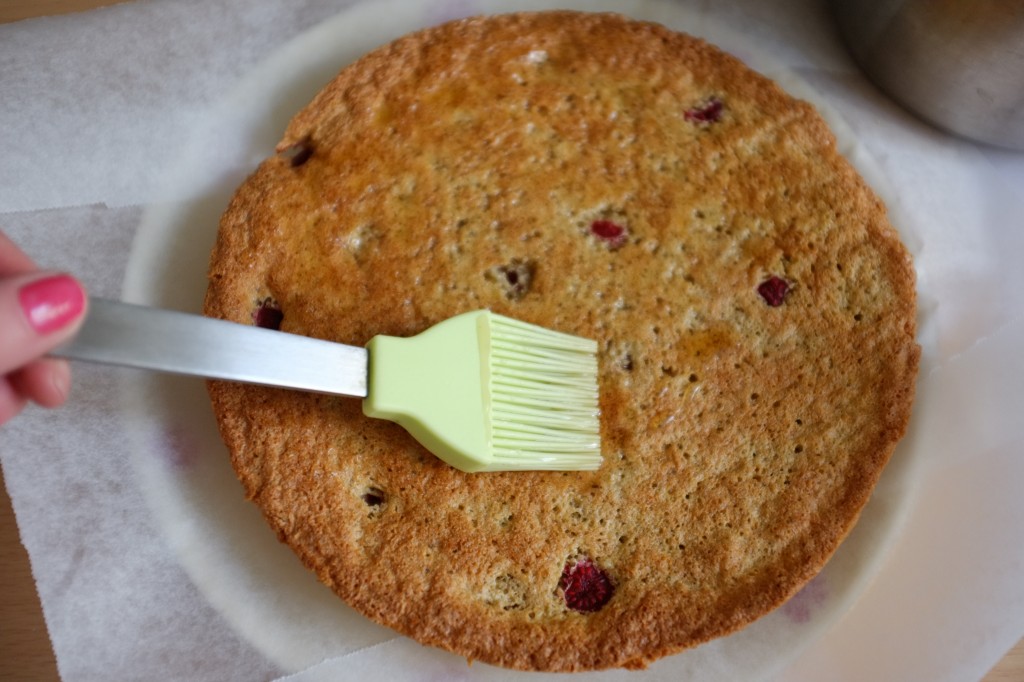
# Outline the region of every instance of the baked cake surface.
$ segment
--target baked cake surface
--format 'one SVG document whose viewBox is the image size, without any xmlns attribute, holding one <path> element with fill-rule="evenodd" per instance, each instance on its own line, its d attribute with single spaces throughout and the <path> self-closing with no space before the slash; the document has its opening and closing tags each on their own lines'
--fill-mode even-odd
<svg viewBox="0 0 1024 682">
<path fill-rule="evenodd" d="M 813 108 L 701 40 L 615 15 L 547 11 L 462 20 L 406 36 L 367 55 L 340 73 L 290 124 L 278 149 L 239 189 L 223 218 L 211 262 L 206 314 L 358 346 L 377 334 L 409 336 L 463 311 L 481 308 L 598 340 L 604 464 L 598 471 L 463 474 L 431 456 L 397 425 L 363 417 L 359 400 L 216 382 L 209 387 L 217 419 L 240 480 L 278 535 L 338 595 L 367 616 L 427 644 L 511 668 L 561 671 L 644 666 L 652 660 L 736 630 L 776 607 L 818 572 L 853 525 L 908 422 L 918 361 L 913 267 L 880 202 L 836 150 L 834 139 Z"/>
</svg>

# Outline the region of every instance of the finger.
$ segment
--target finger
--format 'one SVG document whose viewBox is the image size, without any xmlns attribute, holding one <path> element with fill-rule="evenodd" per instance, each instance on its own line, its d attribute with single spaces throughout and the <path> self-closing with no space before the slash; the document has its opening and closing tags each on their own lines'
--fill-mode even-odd
<svg viewBox="0 0 1024 682">
<path fill-rule="evenodd" d="M 87 304 L 86 294 L 79 282 L 69 275 L 52 273 L 34 273 L 0 280 L 0 374 L 4 376 L 38 358 L 72 336 L 81 323 Z"/>
<path fill-rule="evenodd" d="M 0 230 L 0 276 L 6 276 L 24 274 L 34 271 L 38 269 L 34 262 L 12 241 Z"/>
<path fill-rule="evenodd" d="M 0 426 L 19 414 L 27 402 L 27 399 L 14 389 L 9 380 L 5 377 L 0 377 Z"/>
<path fill-rule="evenodd" d="M 70 390 L 71 376 L 70 368 L 67 362 L 53 358 L 44 358 L 30 363 L 9 376 L 10 385 L 22 396 L 41 406 L 49 408 L 57 407 L 64 403 Z"/>
</svg>

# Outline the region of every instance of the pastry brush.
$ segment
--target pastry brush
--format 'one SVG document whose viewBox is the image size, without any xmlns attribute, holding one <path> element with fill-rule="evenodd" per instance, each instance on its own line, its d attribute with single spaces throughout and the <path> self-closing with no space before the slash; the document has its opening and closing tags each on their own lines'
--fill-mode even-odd
<svg viewBox="0 0 1024 682">
<path fill-rule="evenodd" d="M 594 470 L 601 465 L 597 379 L 596 342 L 481 310 L 465 313 L 442 322 L 411 338 L 376 336 L 363 348 L 195 315 L 93 298 L 83 326 L 74 339 L 52 352 L 55 356 L 133 367 L 363 398 L 364 414 L 397 422 L 438 458 L 465 472 L 516 470 Z"/>
</svg>

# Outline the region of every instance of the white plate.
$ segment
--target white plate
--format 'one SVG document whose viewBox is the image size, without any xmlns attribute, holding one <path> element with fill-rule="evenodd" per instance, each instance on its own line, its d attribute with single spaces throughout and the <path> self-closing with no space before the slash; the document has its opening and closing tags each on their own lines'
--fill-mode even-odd
<svg viewBox="0 0 1024 682">
<path fill-rule="evenodd" d="M 300 671 L 330 657 L 352 656 L 352 672 L 368 660 L 382 679 L 416 679 L 439 674 L 480 679 L 525 679 L 525 675 L 478 664 L 469 669 L 462 659 L 432 650 L 413 649 L 409 660 L 394 655 L 394 645 L 372 647 L 397 638 L 394 633 L 363 618 L 330 593 L 271 532 L 255 506 L 245 500 L 218 434 L 202 381 L 145 374 L 134 377 L 127 393 L 139 437 L 137 464 L 145 495 L 182 565 L 209 601 L 239 633 L 286 671 Z M 198 313 L 205 289 L 205 273 L 220 214 L 238 183 L 272 150 L 289 119 L 343 66 L 371 49 L 406 32 L 459 15 L 552 7 L 612 10 L 707 38 L 783 84 L 789 92 L 815 103 L 834 127 L 844 152 L 878 190 L 885 187 L 877 170 L 844 124 L 812 88 L 748 45 L 749 41 L 670 2 L 521 2 L 494 0 L 450 2 L 448 12 L 410 0 L 360 4 L 291 41 L 255 70 L 214 112 L 206 129 L 196 131 L 169 181 L 169 195 L 186 199 L 149 210 L 132 249 L 124 286 L 125 300 Z M 659 662 L 643 673 L 613 671 L 582 676 L 611 680 L 752 680 L 769 678 L 789 663 L 846 611 L 877 570 L 909 507 L 912 472 L 919 459 L 912 432 L 897 450 L 859 524 L 821 574 L 787 604 L 742 631 Z M 905 234 L 913 250 L 917 239 Z"/>
</svg>

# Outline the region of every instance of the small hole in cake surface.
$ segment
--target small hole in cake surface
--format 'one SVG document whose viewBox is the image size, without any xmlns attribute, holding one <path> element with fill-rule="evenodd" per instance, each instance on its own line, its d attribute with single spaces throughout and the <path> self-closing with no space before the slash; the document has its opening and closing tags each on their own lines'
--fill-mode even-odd
<svg viewBox="0 0 1024 682">
<path fill-rule="evenodd" d="M 485 272 L 485 279 L 497 283 L 505 293 L 506 298 L 515 301 L 520 300 L 530 291 L 536 270 L 536 262 L 531 259 L 514 258 L 509 263 L 493 267 Z"/>
<path fill-rule="evenodd" d="M 258 302 L 252 314 L 253 323 L 258 327 L 275 330 L 280 330 L 283 320 L 283 312 L 277 303 L 273 299 L 268 297 Z"/>
<path fill-rule="evenodd" d="M 288 160 L 292 168 L 300 167 L 309 161 L 315 151 L 312 142 L 308 137 L 301 141 L 288 147 L 280 152 L 280 156 Z"/>
<path fill-rule="evenodd" d="M 379 507 L 384 504 L 386 499 L 385 494 L 382 490 L 371 486 L 361 497 L 361 498 L 366 505 L 370 507 Z"/>
</svg>

